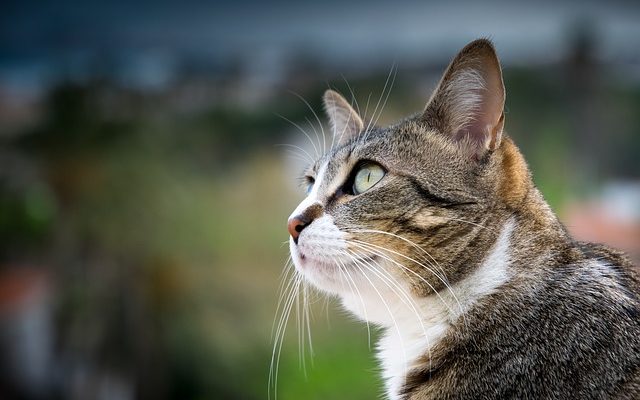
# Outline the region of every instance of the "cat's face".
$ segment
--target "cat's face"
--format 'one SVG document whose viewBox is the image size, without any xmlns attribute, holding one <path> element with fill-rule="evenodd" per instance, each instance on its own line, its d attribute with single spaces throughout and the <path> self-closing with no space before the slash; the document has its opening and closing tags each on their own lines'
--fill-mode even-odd
<svg viewBox="0 0 640 400">
<path fill-rule="evenodd" d="M 469 227 L 461 224 L 451 224 L 452 219 L 476 219 L 471 215 L 486 207 L 483 190 L 474 179 L 464 154 L 441 137 L 411 120 L 394 127 L 374 131 L 346 143 L 330 152 L 309 168 L 306 174 L 310 187 L 308 195 L 290 216 L 292 222 L 300 215 L 307 216 L 297 220 L 312 220 L 298 233 L 297 242 L 291 235 L 290 243 L 291 253 L 297 268 L 312 282 L 319 287 L 337 293 L 348 289 L 348 278 L 361 279 L 361 275 L 376 274 L 369 270 L 382 265 L 397 279 L 402 276 L 417 285 L 428 283 L 438 290 L 443 284 L 436 274 L 424 273 L 424 268 L 408 259 L 413 259 L 437 271 L 438 267 L 426 254 L 414 246 L 423 247 L 435 237 L 445 238 L 444 230 L 448 230 L 447 235 L 456 235 L 449 227 L 453 225 L 465 230 Z"/>
<path fill-rule="evenodd" d="M 452 63 L 424 112 L 387 128 L 367 128 L 357 114 L 339 94 L 330 91 L 325 94 L 325 103 L 335 136 L 336 145 L 307 169 L 305 176 L 310 186 L 307 196 L 289 217 L 290 249 L 295 266 L 304 277 L 320 289 L 343 296 L 382 297 L 384 291 L 428 295 L 463 277 L 496 238 L 480 230 L 499 226 L 511 197 L 520 189 L 514 180 L 523 174 L 519 169 L 514 177 L 503 152 L 499 152 L 503 121 L 504 92 L 499 65 L 492 46 L 487 41 L 477 41 L 466 47 Z"/>
</svg>

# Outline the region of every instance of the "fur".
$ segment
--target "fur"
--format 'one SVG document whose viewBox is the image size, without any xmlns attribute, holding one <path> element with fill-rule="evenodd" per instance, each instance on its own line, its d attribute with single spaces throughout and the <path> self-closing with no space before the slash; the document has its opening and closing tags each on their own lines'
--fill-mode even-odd
<svg viewBox="0 0 640 400">
<path fill-rule="evenodd" d="M 504 132 L 504 87 L 499 63 L 492 44 L 483 38 L 466 46 L 452 62 L 423 112 L 385 128 L 364 126 L 359 116 L 342 97 L 331 91 L 324 98 L 336 139 L 332 149 L 307 170 L 308 179 L 316 181 L 308 196 L 292 214 L 290 250 L 296 269 L 315 286 L 339 298 L 351 313 L 386 330 L 378 349 L 388 399 L 549 399 L 564 398 L 625 399 L 640 398 L 640 280 L 626 256 L 605 246 L 576 242 L 566 231 L 534 185 L 525 160 L 512 140 Z M 363 193 L 355 194 L 351 188 L 353 175 L 365 162 L 379 164 L 386 172 L 383 178 Z"/>
</svg>

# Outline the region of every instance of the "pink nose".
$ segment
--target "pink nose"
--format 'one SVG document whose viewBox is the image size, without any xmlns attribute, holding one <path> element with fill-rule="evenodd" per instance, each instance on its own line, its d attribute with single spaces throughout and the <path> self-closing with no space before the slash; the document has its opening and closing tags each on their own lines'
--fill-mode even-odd
<svg viewBox="0 0 640 400">
<path fill-rule="evenodd" d="M 288 230 L 295 243 L 297 244 L 299 235 L 302 231 L 309 223 L 302 220 L 305 218 L 301 215 L 297 216 L 293 217 L 288 220 Z"/>
<path fill-rule="evenodd" d="M 318 202 L 311 205 L 300 214 L 292 217 L 288 221 L 288 230 L 296 245 L 298 243 L 298 239 L 300 234 L 303 230 L 306 227 L 310 224 L 323 213 L 323 206 Z"/>
</svg>

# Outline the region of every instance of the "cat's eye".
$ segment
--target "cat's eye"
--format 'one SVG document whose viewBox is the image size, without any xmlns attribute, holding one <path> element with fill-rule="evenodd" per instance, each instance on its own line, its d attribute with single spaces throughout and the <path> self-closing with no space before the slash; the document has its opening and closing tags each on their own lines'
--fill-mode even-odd
<svg viewBox="0 0 640 400">
<path fill-rule="evenodd" d="M 353 189 L 352 187 L 353 194 L 357 195 L 362 193 L 368 190 L 380 181 L 385 175 L 385 171 L 380 165 L 372 163 L 366 163 L 360 167 L 355 176 L 353 183 Z"/>
<path fill-rule="evenodd" d="M 311 191 L 315 182 L 315 179 L 311 177 L 306 177 L 306 185 L 305 190 L 306 188 L 306 194 L 309 194 Z"/>
</svg>

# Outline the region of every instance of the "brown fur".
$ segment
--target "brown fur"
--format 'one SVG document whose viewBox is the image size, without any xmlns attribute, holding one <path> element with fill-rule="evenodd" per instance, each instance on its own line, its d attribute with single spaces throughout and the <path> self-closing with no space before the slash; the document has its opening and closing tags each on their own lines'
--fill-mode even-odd
<svg viewBox="0 0 640 400">
<path fill-rule="evenodd" d="M 504 139 L 500 148 L 501 168 L 501 181 L 498 190 L 498 195 L 504 202 L 507 207 L 515 209 L 523 202 L 527 194 L 532 188 L 530 175 L 524 159 L 513 142 L 509 137 Z"/>
</svg>

